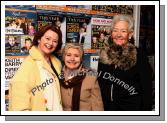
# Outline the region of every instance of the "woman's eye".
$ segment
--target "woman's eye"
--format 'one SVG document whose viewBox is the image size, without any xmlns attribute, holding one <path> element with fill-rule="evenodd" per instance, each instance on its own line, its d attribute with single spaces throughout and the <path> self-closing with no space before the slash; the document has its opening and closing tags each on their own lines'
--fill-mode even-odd
<svg viewBox="0 0 167 123">
<path fill-rule="evenodd" d="M 79 57 L 79 55 L 75 55 L 75 57 Z"/>
<path fill-rule="evenodd" d="M 70 54 L 66 54 L 66 56 L 72 56 Z"/>
<path fill-rule="evenodd" d="M 125 31 L 121 31 L 124 33 L 128 32 L 124 30 Z"/>
<path fill-rule="evenodd" d="M 54 43 L 58 43 L 58 41 L 53 41 Z"/>
<path fill-rule="evenodd" d="M 51 39 L 47 38 L 45 39 L 49 40 Z"/>
</svg>

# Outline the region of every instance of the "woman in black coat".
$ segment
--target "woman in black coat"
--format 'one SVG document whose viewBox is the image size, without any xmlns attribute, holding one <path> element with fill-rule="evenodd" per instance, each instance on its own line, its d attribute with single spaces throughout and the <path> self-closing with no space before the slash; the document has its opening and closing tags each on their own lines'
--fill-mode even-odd
<svg viewBox="0 0 167 123">
<path fill-rule="evenodd" d="M 98 79 L 104 105 L 104 110 L 109 111 L 140 111 L 144 110 L 147 111 L 151 110 L 152 104 L 152 71 L 147 58 L 146 54 L 141 50 L 135 47 L 134 44 L 130 43 L 130 41 L 133 37 L 133 28 L 134 26 L 132 17 L 125 15 L 118 15 L 113 18 L 111 29 L 112 30 L 111 34 L 111 37 L 112 41 L 107 43 L 103 49 L 101 49 L 100 54 L 100 58 L 98 66 L 98 71 L 99 75 Z"/>
</svg>

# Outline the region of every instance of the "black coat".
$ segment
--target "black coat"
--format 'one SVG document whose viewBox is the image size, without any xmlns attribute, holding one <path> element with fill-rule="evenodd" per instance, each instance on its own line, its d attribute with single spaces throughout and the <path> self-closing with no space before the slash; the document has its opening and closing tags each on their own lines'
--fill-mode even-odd
<svg viewBox="0 0 167 123">
<path fill-rule="evenodd" d="M 120 111 L 136 111 L 147 110 L 151 110 L 152 104 L 152 70 L 148 62 L 147 56 L 142 51 L 138 49 L 137 52 L 137 60 L 136 65 L 131 68 L 127 70 L 122 70 L 118 68 L 115 68 L 114 65 L 102 64 L 104 63 L 99 62 L 98 67 L 98 71 L 99 75 L 98 79 L 104 105 L 104 110 L 109 111 L 115 110 Z"/>
</svg>

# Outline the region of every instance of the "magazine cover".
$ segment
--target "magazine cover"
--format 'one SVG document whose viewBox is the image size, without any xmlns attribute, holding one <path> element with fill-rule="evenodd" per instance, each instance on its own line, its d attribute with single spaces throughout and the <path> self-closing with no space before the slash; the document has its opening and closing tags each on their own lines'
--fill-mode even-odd
<svg viewBox="0 0 167 123">
<path fill-rule="evenodd" d="M 5 14 L 5 34 L 23 34 L 34 35 L 34 34 L 36 31 L 36 12 L 35 10 L 31 10 L 27 7 L 30 7 L 28 6 L 24 5 L 26 6 L 12 8 L 12 5 L 10 9 L 10 6 L 6 6 L 9 7 L 4 9 L 6 9 Z M 27 10 L 21 10 L 24 9 L 27 8 Z M 33 8 L 32 5 L 31 8 Z"/>
<path fill-rule="evenodd" d="M 9 83 L 12 78 L 20 66 L 25 57 L 26 56 L 16 56 L 18 57 L 14 56 L 6 56 L 5 59 L 5 105 L 6 111 L 8 111 L 9 101 L 9 96 L 8 98 L 9 90 Z"/>
<path fill-rule="evenodd" d="M 90 18 L 86 17 L 88 18 L 72 16 L 67 16 L 66 19 L 66 43 L 79 43 L 83 45 L 84 47 L 84 49 L 88 49 L 90 48 L 91 40 L 91 30 L 90 32 L 91 27 L 90 22 Z"/>
<path fill-rule="evenodd" d="M 94 49 L 98 49 L 103 47 L 105 42 L 107 42 L 109 40 L 111 31 L 111 25 L 112 19 L 98 18 L 92 18 L 91 21 L 92 27 L 91 31 L 92 29 L 91 37 L 92 35 L 91 40 L 91 48 Z"/>
<path fill-rule="evenodd" d="M 18 57 L 12 56 L 6 56 L 5 59 L 5 81 L 6 79 L 5 90 L 9 89 L 8 88 L 8 83 L 11 79 L 20 66 L 22 62 L 25 57 L 26 56 L 16 56 Z"/>
<path fill-rule="evenodd" d="M 113 8 L 112 5 L 92 5 L 92 10 L 98 11 L 109 12 L 113 12 Z"/>
<path fill-rule="evenodd" d="M 92 5 L 92 10 L 106 12 L 116 13 L 123 14 L 128 14 L 132 15 L 133 13 L 133 5 Z"/>
<path fill-rule="evenodd" d="M 20 52 L 21 44 L 21 37 L 18 35 L 5 35 L 5 55 L 11 55 L 9 54 L 16 55 L 15 53 L 19 53 Z"/>
<path fill-rule="evenodd" d="M 90 67 L 95 70 L 97 70 L 98 66 L 99 56 L 96 54 L 92 54 L 90 57 Z"/>
<path fill-rule="evenodd" d="M 35 36 L 26 35 L 22 35 L 21 38 L 21 50 L 20 51 L 22 55 L 28 55 L 29 53 L 29 51 L 32 46 L 33 38 Z"/>
</svg>

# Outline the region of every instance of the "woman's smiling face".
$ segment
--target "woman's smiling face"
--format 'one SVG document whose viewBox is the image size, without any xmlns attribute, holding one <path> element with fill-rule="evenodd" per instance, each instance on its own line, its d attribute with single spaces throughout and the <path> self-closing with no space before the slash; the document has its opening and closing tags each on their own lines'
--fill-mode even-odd
<svg viewBox="0 0 167 123">
<path fill-rule="evenodd" d="M 67 69 L 71 70 L 75 70 L 76 69 L 80 66 L 81 62 L 81 54 L 79 50 L 74 48 L 69 48 L 66 52 L 64 58 L 65 65 L 67 68 Z"/>
<path fill-rule="evenodd" d="M 51 30 L 47 30 L 49 31 L 46 31 L 44 35 L 42 36 L 40 40 L 38 40 L 38 44 L 39 42 L 38 47 L 38 48 L 43 54 L 44 55 L 48 55 L 52 53 L 54 51 L 55 51 L 56 48 L 58 44 L 58 38 L 59 38 L 58 34 Z"/>
<path fill-rule="evenodd" d="M 128 27 L 129 26 L 128 22 L 124 21 L 118 21 L 117 24 L 116 22 L 112 31 L 112 38 L 114 43 L 118 45 L 122 45 L 127 43 L 129 39 L 130 37 L 131 39 L 132 33 L 129 32 Z"/>
</svg>

